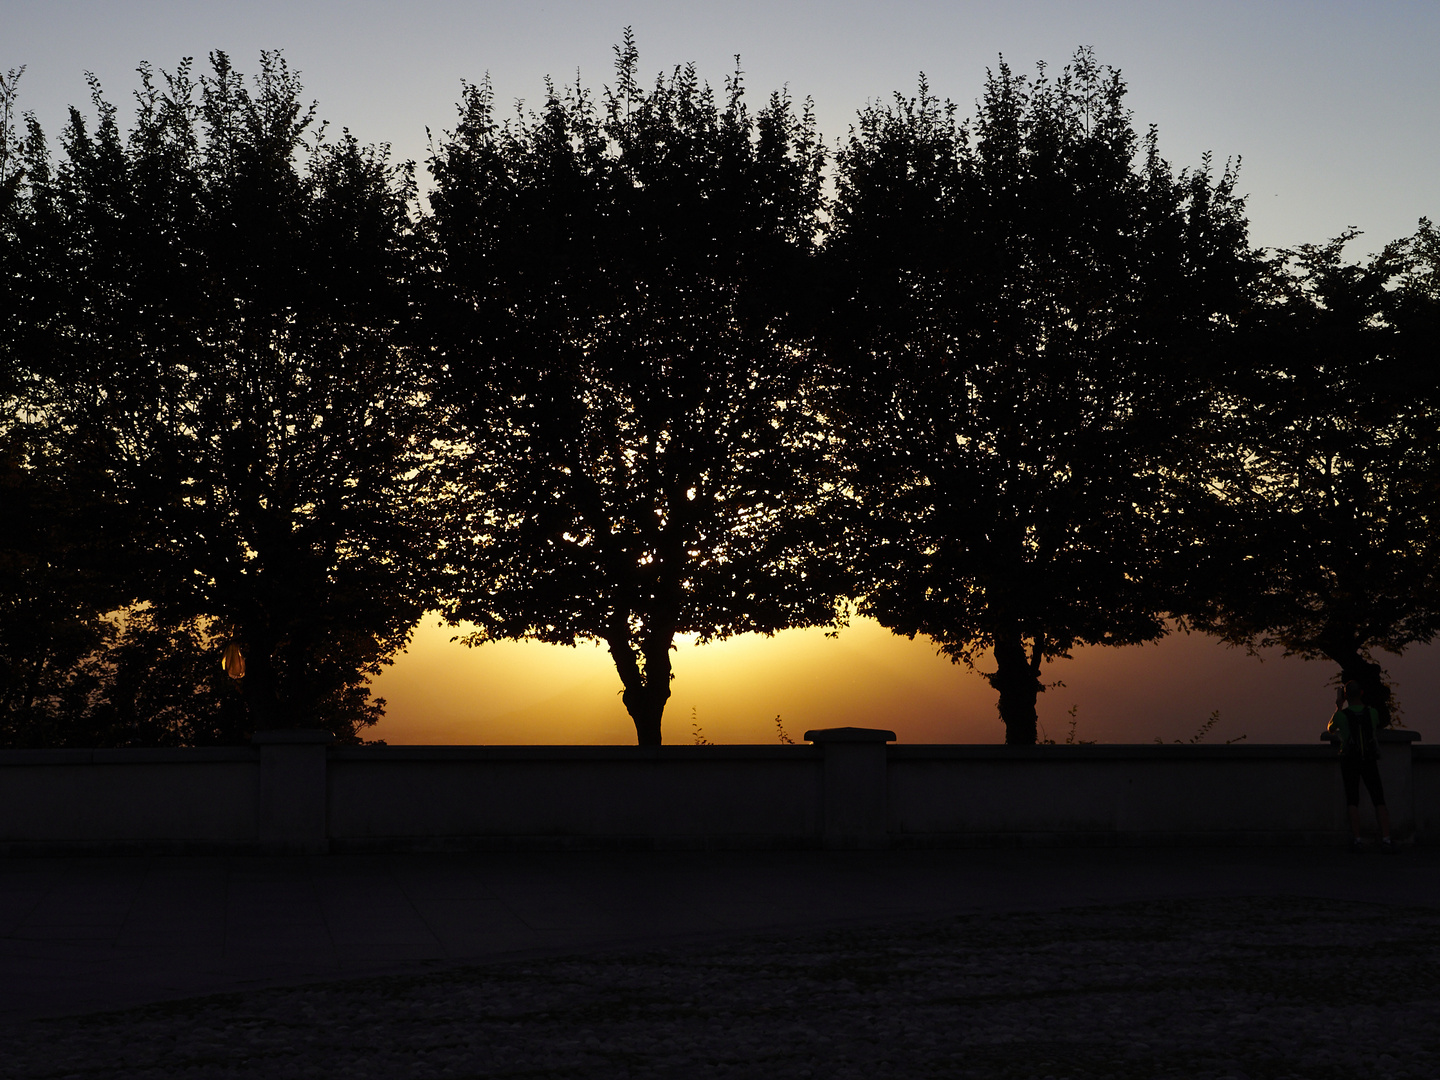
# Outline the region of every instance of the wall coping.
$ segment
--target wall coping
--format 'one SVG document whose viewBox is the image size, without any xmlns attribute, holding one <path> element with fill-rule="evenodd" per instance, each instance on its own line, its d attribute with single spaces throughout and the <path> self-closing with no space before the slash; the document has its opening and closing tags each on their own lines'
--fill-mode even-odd
<svg viewBox="0 0 1440 1080">
<path fill-rule="evenodd" d="M 72 765 L 95 764 L 142 764 L 168 762 L 241 762 L 256 763 L 260 753 L 255 747 L 218 747 L 140 748 L 9 749 L 0 750 L 0 765 Z"/>
<path fill-rule="evenodd" d="M 310 728 L 296 728 L 292 729 L 273 729 L 257 731 L 253 734 L 251 741 L 253 745 L 272 745 L 276 744 L 303 745 L 330 744 L 336 741 L 334 735 L 326 729 Z"/>
<path fill-rule="evenodd" d="M 803 737 L 806 741 L 817 744 L 830 743 L 884 743 L 896 741 L 896 733 L 888 730 L 857 727 L 838 727 L 806 731 Z"/>
<path fill-rule="evenodd" d="M 815 746 L 751 744 L 636 746 L 632 745 L 376 745 L 331 747 L 327 753 L 330 761 L 432 761 L 441 760 L 458 761 L 481 760 L 510 761 L 614 761 L 819 760 L 820 750 Z"/>
<path fill-rule="evenodd" d="M 480 760 L 511 761 L 616 761 L 819 760 L 823 754 L 824 736 L 808 745 L 741 744 L 636 746 L 632 745 L 328 745 L 326 752 L 331 761 L 457 761 Z M 1069 760 L 1262 759 L 1330 759 L 1336 755 L 1329 739 L 1318 744 L 1097 744 L 1014 746 L 1002 744 L 932 744 L 898 743 L 884 747 L 889 760 Z M 0 766 L 115 764 L 133 765 L 170 762 L 257 762 L 260 746 L 243 747 L 0 749 Z M 1415 759 L 1440 760 L 1440 745 L 1421 744 L 1415 732 L 1381 731 L 1382 742 L 1408 744 Z M 320 740 L 283 738 L 273 743 L 316 746 Z M 879 743 L 879 737 L 856 741 Z"/>
<path fill-rule="evenodd" d="M 1210 759 L 1230 761 L 1252 759 L 1339 760 L 1332 746 L 1305 744 L 1153 744 L 1044 744 L 1025 746 L 997 744 L 900 744 L 886 748 L 891 761 L 969 759 L 973 760 L 1056 761 L 1097 760 L 1179 760 Z"/>
</svg>

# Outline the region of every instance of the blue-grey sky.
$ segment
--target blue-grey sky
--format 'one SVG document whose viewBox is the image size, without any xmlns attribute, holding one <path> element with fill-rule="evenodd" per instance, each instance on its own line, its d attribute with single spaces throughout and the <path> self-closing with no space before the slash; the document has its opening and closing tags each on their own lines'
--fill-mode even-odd
<svg viewBox="0 0 1440 1080">
<path fill-rule="evenodd" d="M 739 54 L 753 95 L 786 85 L 796 98 L 813 97 L 822 129 L 833 143 L 866 99 L 912 90 L 923 70 L 937 93 L 970 108 L 998 55 L 1026 72 L 1040 59 L 1058 67 L 1082 44 L 1125 73 L 1138 126 L 1158 124 L 1164 153 L 1177 165 L 1194 165 L 1208 148 L 1218 161 L 1241 156 L 1256 244 L 1283 246 L 1325 239 L 1352 225 L 1365 231 L 1355 255 L 1412 232 L 1420 215 L 1440 215 L 1440 4 L 1434 0 L 1347 2 L 1331 0 L 1236 0 L 891 2 L 580 0 L 533 2 L 247 0 L 221 3 L 196 0 L 0 0 L 0 70 L 27 64 L 20 97 L 52 133 L 63 123 L 68 103 L 88 104 L 83 72 L 94 70 L 115 102 L 126 103 L 141 59 L 169 69 L 182 57 L 224 48 L 242 71 L 254 71 L 260 49 L 281 48 L 332 125 L 349 127 L 366 141 L 389 141 L 399 157 L 424 160 L 425 129 L 449 126 L 462 79 L 477 81 L 489 72 L 500 100 L 540 98 L 545 74 L 598 87 L 611 76 L 613 44 L 633 25 L 648 74 L 693 59 L 705 79 L 718 86 Z"/>
</svg>

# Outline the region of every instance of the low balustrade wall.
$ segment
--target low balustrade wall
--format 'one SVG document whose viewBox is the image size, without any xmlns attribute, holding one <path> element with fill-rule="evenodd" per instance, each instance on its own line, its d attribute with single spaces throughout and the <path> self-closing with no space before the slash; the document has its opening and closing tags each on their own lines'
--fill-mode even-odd
<svg viewBox="0 0 1440 1080">
<path fill-rule="evenodd" d="M 1107 745 L 1061 746 L 890 745 L 890 731 L 846 728 L 808 732 L 808 746 L 328 747 L 329 735 L 312 731 L 261 732 L 252 747 L 210 749 L 0 751 L 0 852 L 321 852 L 581 847 L 721 848 L 882 847 L 1048 844 L 1343 844 L 1348 836 L 1336 751 L 1330 745 Z M 1403 841 L 1440 844 L 1440 747 L 1418 746 L 1414 732 L 1383 732 L 1381 769 L 1396 836 Z M 1367 796 L 1362 795 L 1362 819 L 1373 822 Z"/>
</svg>

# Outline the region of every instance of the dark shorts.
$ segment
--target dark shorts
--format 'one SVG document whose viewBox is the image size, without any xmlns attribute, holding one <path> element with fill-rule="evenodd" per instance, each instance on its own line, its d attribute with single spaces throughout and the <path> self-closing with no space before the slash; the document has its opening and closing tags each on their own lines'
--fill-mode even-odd
<svg viewBox="0 0 1440 1080">
<path fill-rule="evenodd" d="M 1386 805 L 1378 769 L 1378 762 L 1373 759 L 1363 761 L 1357 758 L 1342 756 L 1340 760 L 1347 806 L 1358 806 L 1359 798 L 1359 785 L 1362 778 L 1374 806 L 1379 807 Z"/>
</svg>

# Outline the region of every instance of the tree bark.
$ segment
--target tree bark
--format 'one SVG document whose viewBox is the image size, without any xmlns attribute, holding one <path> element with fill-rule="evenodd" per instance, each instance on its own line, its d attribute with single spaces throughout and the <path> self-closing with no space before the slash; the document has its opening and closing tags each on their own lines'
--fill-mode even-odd
<svg viewBox="0 0 1440 1080">
<path fill-rule="evenodd" d="M 671 666 L 669 654 L 674 633 L 647 634 L 642 648 L 644 664 L 643 670 L 627 634 L 612 636 L 607 642 L 624 687 L 622 700 L 636 727 L 638 746 L 658 746 L 662 743 L 661 726 L 664 710 L 670 696 Z"/>
<path fill-rule="evenodd" d="M 993 652 L 997 670 L 986 678 L 999 693 L 998 710 L 1006 731 L 1006 745 L 1035 745 L 1037 741 L 1037 719 L 1036 703 L 1041 687 L 1038 676 L 1039 645 L 1027 656 L 1022 635 L 1017 629 L 996 634 Z"/>
<path fill-rule="evenodd" d="M 622 699 L 635 725 L 638 746 L 657 746 L 662 744 L 661 726 L 664 709 L 670 693 L 668 686 L 658 690 L 647 685 L 633 689 L 627 688 L 622 695 Z"/>
<path fill-rule="evenodd" d="M 241 688 L 253 730 L 265 730 L 291 726 L 281 710 L 271 651 L 266 643 L 252 644 L 246 650 L 246 671 Z"/>
</svg>

